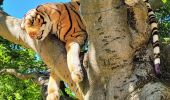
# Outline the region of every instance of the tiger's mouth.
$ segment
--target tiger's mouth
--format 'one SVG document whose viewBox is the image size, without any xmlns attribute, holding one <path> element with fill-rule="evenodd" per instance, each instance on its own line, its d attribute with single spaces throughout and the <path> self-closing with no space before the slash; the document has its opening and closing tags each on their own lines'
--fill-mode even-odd
<svg viewBox="0 0 170 100">
<path fill-rule="evenodd" d="M 37 39 L 40 40 L 42 39 L 42 36 L 38 36 Z"/>
</svg>

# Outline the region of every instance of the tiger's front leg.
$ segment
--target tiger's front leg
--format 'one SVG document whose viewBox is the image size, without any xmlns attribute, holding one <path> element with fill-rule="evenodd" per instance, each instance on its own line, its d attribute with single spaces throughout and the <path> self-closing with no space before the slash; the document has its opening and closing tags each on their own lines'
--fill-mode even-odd
<svg viewBox="0 0 170 100">
<path fill-rule="evenodd" d="M 67 44 L 66 42 L 67 57 L 67 63 L 69 70 L 71 74 L 72 80 L 76 83 L 80 82 L 82 81 L 84 77 L 80 62 L 79 54 L 80 52 L 80 45 L 76 42 L 68 42 Z"/>
</svg>

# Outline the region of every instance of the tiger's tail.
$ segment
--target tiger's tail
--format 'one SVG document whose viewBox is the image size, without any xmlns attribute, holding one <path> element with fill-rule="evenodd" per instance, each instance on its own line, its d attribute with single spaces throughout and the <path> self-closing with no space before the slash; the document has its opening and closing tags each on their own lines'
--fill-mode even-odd
<svg viewBox="0 0 170 100">
<path fill-rule="evenodd" d="M 159 75 L 161 74 L 160 67 L 160 47 L 159 42 L 158 29 L 158 25 L 155 14 L 154 13 L 152 9 L 150 4 L 149 4 L 148 0 L 143 0 L 145 3 L 147 7 L 148 11 L 149 23 L 151 28 L 152 38 L 153 51 L 154 55 L 154 66 L 156 74 Z"/>
</svg>

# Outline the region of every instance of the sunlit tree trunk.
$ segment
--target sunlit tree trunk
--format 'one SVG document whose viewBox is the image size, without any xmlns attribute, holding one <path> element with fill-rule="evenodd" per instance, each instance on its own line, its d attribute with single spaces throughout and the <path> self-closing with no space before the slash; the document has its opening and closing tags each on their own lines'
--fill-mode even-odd
<svg viewBox="0 0 170 100">
<path fill-rule="evenodd" d="M 166 100 L 170 99 L 170 92 L 165 85 L 158 81 L 154 81 L 158 79 L 156 79 L 153 68 L 151 64 L 152 50 L 151 46 L 148 44 L 150 35 L 149 27 L 147 21 L 147 10 L 145 5 L 141 2 L 133 7 L 137 23 L 136 29 L 139 31 L 134 33 L 135 30 L 129 30 L 130 26 L 128 24 L 129 19 L 126 5 L 121 5 L 124 3 L 120 0 L 81 0 L 81 13 L 85 21 L 87 27 L 87 31 L 89 39 L 89 65 L 87 70 L 88 82 L 90 82 L 83 87 L 89 88 L 83 91 L 85 96 L 85 100 L 162 100 L 160 99 Z"/>
</svg>

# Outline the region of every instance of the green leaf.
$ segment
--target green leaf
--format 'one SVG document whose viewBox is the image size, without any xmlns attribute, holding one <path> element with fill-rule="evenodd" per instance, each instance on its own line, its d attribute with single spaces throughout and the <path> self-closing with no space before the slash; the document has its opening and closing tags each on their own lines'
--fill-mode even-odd
<svg viewBox="0 0 170 100">
<path fill-rule="evenodd" d="M 167 3 L 168 0 L 162 0 L 162 1 L 164 4 Z"/>
<path fill-rule="evenodd" d="M 15 97 L 15 100 L 19 100 L 23 99 L 21 95 L 18 93 L 14 93 Z"/>
</svg>

